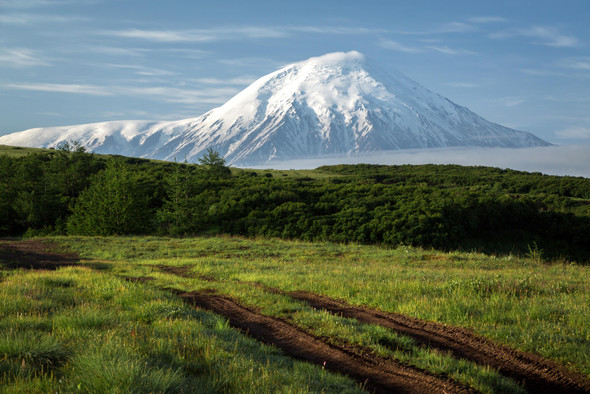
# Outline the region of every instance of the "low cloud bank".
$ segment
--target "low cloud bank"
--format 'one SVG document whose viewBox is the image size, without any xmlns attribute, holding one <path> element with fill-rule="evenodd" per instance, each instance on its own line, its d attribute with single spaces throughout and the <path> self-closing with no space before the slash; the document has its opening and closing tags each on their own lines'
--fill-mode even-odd
<svg viewBox="0 0 590 394">
<path fill-rule="evenodd" d="M 557 146 L 513 149 L 501 148 L 455 148 L 385 151 L 366 154 L 335 156 L 298 160 L 268 162 L 268 164 L 254 167 L 258 168 L 289 169 L 312 169 L 323 165 L 346 164 L 356 164 L 360 163 L 393 165 L 408 164 L 454 164 L 474 166 L 487 166 L 542 173 L 552 175 L 564 175 L 590 177 L 590 145 L 579 145 L 577 146 Z"/>
</svg>

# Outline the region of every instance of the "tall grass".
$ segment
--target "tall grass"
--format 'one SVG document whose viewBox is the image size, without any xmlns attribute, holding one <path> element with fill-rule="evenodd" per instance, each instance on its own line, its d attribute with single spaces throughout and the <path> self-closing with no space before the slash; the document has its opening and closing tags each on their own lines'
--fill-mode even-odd
<svg viewBox="0 0 590 394">
<path fill-rule="evenodd" d="M 149 276 L 166 285 L 189 290 L 198 287 L 211 287 L 215 284 L 166 275 L 151 267 L 157 265 L 188 266 L 188 272 L 208 275 L 230 284 L 221 290 L 230 292 L 234 281 L 252 281 L 286 290 L 307 290 L 343 299 L 352 304 L 363 305 L 417 317 L 470 328 L 499 342 L 527 351 L 538 353 L 590 376 L 590 323 L 590 267 L 561 263 L 544 263 L 535 258 L 500 257 L 458 252 L 446 253 L 403 246 L 391 249 L 370 246 L 229 237 L 217 237 L 186 239 L 148 238 L 65 238 L 59 239 L 88 258 L 112 260 L 115 271 L 122 275 Z M 247 304 L 251 295 L 249 290 L 240 288 L 236 293 Z M 271 304 L 279 301 L 269 300 Z"/>
<path fill-rule="evenodd" d="M 270 392 L 274 391 L 295 392 L 320 391 L 359 392 L 358 386 L 348 378 L 326 373 L 320 368 L 290 359 L 275 349 L 255 341 L 228 326 L 227 321 L 221 317 L 189 307 L 172 295 L 144 284 L 130 282 L 107 271 L 96 271 L 81 267 L 71 267 L 52 272 L 13 271 L 0 286 L 0 392 L 154 392 Z"/>
</svg>

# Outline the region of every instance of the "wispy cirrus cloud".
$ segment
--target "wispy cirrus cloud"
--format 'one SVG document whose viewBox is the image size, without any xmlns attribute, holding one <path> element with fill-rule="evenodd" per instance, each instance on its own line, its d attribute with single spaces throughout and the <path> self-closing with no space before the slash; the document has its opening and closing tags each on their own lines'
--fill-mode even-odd
<svg viewBox="0 0 590 394">
<path fill-rule="evenodd" d="M 431 29 L 410 31 L 405 30 L 400 32 L 400 34 L 409 35 L 432 35 L 441 34 L 458 33 L 467 32 L 475 30 L 475 28 L 472 24 L 468 23 L 460 22 L 452 21 L 454 22 L 445 23 L 435 28 Z"/>
<path fill-rule="evenodd" d="M 108 55 L 121 56 L 133 56 L 131 57 L 143 56 L 147 53 L 151 51 L 151 49 L 141 48 L 119 47 L 107 46 L 89 46 L 76 49 L 78 53 L 82 51 L 97 53 Z"/>
<path fill-rule="evenodd" d="M 53 7 L 68 5 L 86 5 L 99 3 L 102 0 L 2 0 L 0 4 L 3 7 L 7 9 L 28 9 L 32 8 Z"/>
<path fill-rule="evenodd" d="M 524 36 L 536 38 L 543 40 L 541 42 L 543 45 L 555 47 L 574 47 L 580 44 L 579 40 L 575 37 L 562 34 L 557 31 L 557 29 L 550 27 L 537 26 L 520 31 Z"/>
<path fill-rule="evenodd" d="M 123 64 L 107 63 L 93 63 L 88 65 L 101 68 L 124 69 L 130 70 L 135 74 L 143 76 L 165 76 L 176 75 L 176 73 L 168 70 L 142 66 L 140 65 Z"/>
<path fill-rule="evenodd" d="M 488 36 L 493 39 L 505 39 L 519 36 L 524 37 L 528 37 L 536 39 L 533 43 L 539 45 L 543 45 L 553 47 L 576 47 L 580 45 L 579 38 L 561 33 L 556 28 L 548 26 L 534 26 L 529 28 L 509 30 L 493 33 Z"/>
<path fill-rule="evenodd" d="M 79 22 L 88 20 L 89 19 L 77 16 L 51 15 L 39 14 L 11 13 L 13 14 L 6 14 L 0 15 L 0 23 L 5 24 L 22 25 L 56 23 L 60 24 L 65 23 Z"/>
<path fill-rule="evenodd" d="M 504 17 L 492 16 L 478 16 L 476 17 L 472 17 L 468 19 L 468 22 L 472 23 L 481 24 L 496 23 L 500 23 L 507 22 L 507 19 L 503 18 Z"/>
<path fill-rule="evenodd" d="M 122 38 L 140 39 L 143 40 L 157 42 L 201 42 L 212 41 L 216 39 L 216 37 L 201 30 L 187 30 L 183 31 L 167 30 L 155 30 L 133 29 L 126 29 L 128 30 L 105 31 L 101 34 Z"/>
<path fill-rule="evenodd" d="M 590 57 L 585 57 L 574 57 L 566 58 L 548 65 L 543 68 L 529 68 L 521 69 L 520 71 L 526 74 L 531 75 L 545 77 L 576 78 L 586 80 L 590 79 Z"/>
<path fill-rule="evenodd" d="M 388 39 L 381 39 L 379 43 L 380 46 L 385 49 L 391 50 L 408 53 L 420 53 L 425 51 L 421 48 L 412 46 L 408 46 L 400 43 L 396 41 Z"/>
<path fill-rule="evenodd" d="M 590 71 L 590 57 L 575 57 L 577 58 L 572 58 L 564 59 L 560 64 L 561 67 L 571 69 L 577 70 Z"/>
<path fill-rule="evenodd" d="M 73 93 L 98 96 L 108 96 L 113 95 L 113 92 L 104 87 L 86 84 L 66 84 L 44 83 L 10 83 L 1 85 L 4 89 L 14 90 L 37 91 L 44 92 Z"/>
<path fill-rule="evenodd" d="M 375 34 L 387 33 L 390 31 L 386 29 L 373 29 L 361 27 L 354 27 L 322 26 L 291 26 L 286 28 L 287 30 L 297 32 L 302 32 L 322 34 L 347 35 L 352 35 Z"/>
<path fill-rule="evenodd" d="M 260 67 L 269 68 L 276 68 L 285 66 L 285 64 L 288 64 L 288 61 L 281 61 L 281 60 L 263 57 L 244 57 L 240 58 L 232 58 L 218 59 L 217 62 L 227 66 L 234 67 L 242 69 L 249 68 L 254 68 L 259 69 Z"/>
<path fill-rule="evenodd" d="M 382 38 L 379 43 L 382 48 L 406 53 L 411 53 L 415 54 L 429 52 L 435 52 L 453 56 L 460 55 L 477 55 L 478 53 L 470 50 L 459 48 L 451 48 L 445 45 L 436 45 L 416 46 L 412 46 L 406 45 L 394 40 L 386 39 Z"/>
<path fill-rule="evenodd" d="M 76 94 L 95 96 L 128 96 L 140 98 L 147 98 L 157 101 L 172 103 L 189 104 L 193 105 L 198 104 L 221 104 L 241 90 L 235 87 L 219 87 L 199 89 L 183 88 L 164 86 L 108 86 L 89 84 L 69 84 L 47 83 L 10 83 L 1 85 L 3 89 L 12 90 L 31 91 Z"/>
<path fill-rule="evenodd" d="M 564 77 L 571 76 L 571 75 L 564 72 L 560 72 L 552 70 L 542 69 L 537 69 L 527 68 L 525 69 L 521 69 L 520 72 L 530 75 L 548 77 Z"/>
<path fill-rule="evenodd" d="M 573 127 L 558 131 L 555 133 L 558 138 L 565 139 L 575 139 L 590 140 L 590 127 Z"/>
<path fill-rule="evenodd" d="M 25 67 L 48 66 L 52 64 L 49 61 L 40 56 L 34 51 L 24 48 L 0 48 L 0 66 L 17 67 Z"/>
<path fill-rule="evenodd" d="M 454 48 L 450 48 L 447 46 L 427 46 L 426 48 L 445 54 L 450 55 L 476 55 L 479 53 L 472 51 L 468 50 L 459 48 L 455 49 Z"/>
<path fill-rule="evenodd" d="M 228 79 L 212 78 L 202 78 L 190 79 L 191 82 L 207 85 L 232 85 L 241 86 L 248 85 L 255 81 L 258 77 L 250 76 L 244 76 L 238 77 Z"/>
<path fill-rule="evenodd" d="M 294 33 L 330 34 L 335 35 L 351 35 L 374 34 L 382 33 L 388 31 L 383 29 L 371 29 L 360 27 L 316 26 L 228 26 L 218 28 L 206 29 L 162 30 L 144 29 L 136 29 L 114 30 L 103 31 L 99 34 L 123 38 L 138 39 L 155 42 L 205 42 L 234 39 L 263 39 L 284 38 Z"/>
<path fill-rule="evenodd" d="M 522 104 L 527 102 L 528 100 L 527 98 L 519 96 L 509 96 L 505 97 L 502 97 L 490 100 L 492 102 L 499 105 L 507 107 L 515 107 Z"/>
</svg>

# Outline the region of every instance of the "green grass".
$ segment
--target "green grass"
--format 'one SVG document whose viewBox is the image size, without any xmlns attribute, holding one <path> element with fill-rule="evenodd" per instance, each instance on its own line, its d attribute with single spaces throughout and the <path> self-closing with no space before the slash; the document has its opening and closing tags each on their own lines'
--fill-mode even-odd
<svg viewBox="0 0 590 394">
<path fill-rule="evenodd" d="M 323 390 L 350 392 L 360 391 L 356 384 L 347 378 L 325 373 L 321 368 L 290 359 L 274 348 L 260 344 L 229 327 L 226 320 L 218 316 L 191 308 L 170 294 L 144 285 L 129 282 L 105 271 L 95 271 L 82 267 L 60 269 L 55 272 L 12 272 L 0 286 L 0 392 L 155 392 L 271 392 L 277 390 L 287 392 L 315 392 Z"/>
<path fill-rule="evenodd" d="M 20 147 L 4 145 L 0 145 L 0 155 L 3 155 L 13 157 L 20 157 L 25 156 L 32 153 L 39 153 L 48 152 L 51 150 L 47 149 L 32 148 L 24 147 Z"/>
<path fill-rule="evenodd" d="M 69 268 L 50 273 L 8 272 L 0 285 L 0 332 L 11 332 L 6 341 L 11 351 L 0 350 L 1 368 L 0 385 L 12 388 L 8 391 L 27 391 L 23 388 L 48 387 L 52 390 L 126 391 L 133 386 L 144 392 L 186 391 L 188 387 L 198 387 L 200 391 L 260 392 L 265 391 L 350 391 L 361 390 L 351 381 L 305 363 L 298 362 L 231 329 L 223 318 L 184 305 L 173 295 L 157 288 L 174 288 L 188 291 L 213 288 L 267 314 L 287 319 L 297 325 L 332 342 L 353 345 L 370 352 L 452 378 L 483 392 L 520 392 L 520 386 L 495 371 L 418 345 L 411 339 L 382 328 L 316 310 L 299 301 L 251 285 L 251 281 L 286 290 L 309 290 L 355 304 L 470 328 L 497 341 L 552 359 L 590 376 L 590 267 L 547 263 L 509 256 L 500 258 L 473 253 L 444 253 L 407 247 L 391 249 L 368 246 L 227 237 L 179 239 L 150 237 L 119 237 L 105 238 L 63 237 L 51 239 L 81 254 L 83 267 Z M 34 369 L 22 369 L 21 354 L 54 354 L 61 355 L 49 364 L 40 356 Z M 11 344 L 26 336 L 39 338 L 46 348 L 34 352 Z M 188 278 L 162 272 L 157 265 L 182 266 L 197 276 Z M 143 284 L 127 282 L 122 277 L 151 277 Z M 91 370 L 96 370 L 93 379 L 82 379 Z M 198 275 L 207 275 L 216 281 L 201 280 Z"/>
</svg>

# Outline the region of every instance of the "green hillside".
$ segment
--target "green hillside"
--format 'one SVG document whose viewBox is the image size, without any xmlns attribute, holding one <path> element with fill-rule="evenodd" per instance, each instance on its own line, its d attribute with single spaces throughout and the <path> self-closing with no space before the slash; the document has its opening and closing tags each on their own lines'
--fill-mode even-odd
<svg viewBox="0 0 590 394">
<path fill-rule="evenodd" d="M 198 165 L 154 161 L 142 159 L 89 154 L 74 146 L 20 156 L 0 155 L 0 236 L 64 234 L 77 235 L 121 235 L 142 234 L 184 236 L 204 234 L 227 234 L 390 246 L 409 245 L 446 250 L 482 251 L 489 254 L 530 256 L 540 259 L 589 263 L 590 257 L 590 179 L 578 177 L 562 177 L 485 167 L 466 167 L 454 165 L 341 165 L 291 171 L 228 169 L 220 161 Z"/>
<path fill-rule="evenodd" d="M 205 392 L 349 392 L 446 390 L 451 392 L 518 393 L 545 390 L 556 393 L 585 392 L 590 386 L 589 340 L 590 271 L 586 266 L 543 263 L 531 258 L 491 257 L 474 253 L 446 253 L 405 246 L 395 248 L 232 237 L 185 238 L 139 237 L 68 237 L 0 242 L 0 392 L 149 392 L 160 393 Z M 341 310 L 316 305 L 320 301 L 342 306 Z M 413 373 L 408 389 L 404 378 Z M 456 341 L 454 347 L 445 347 L 448 340 Z"/>
</svg>

